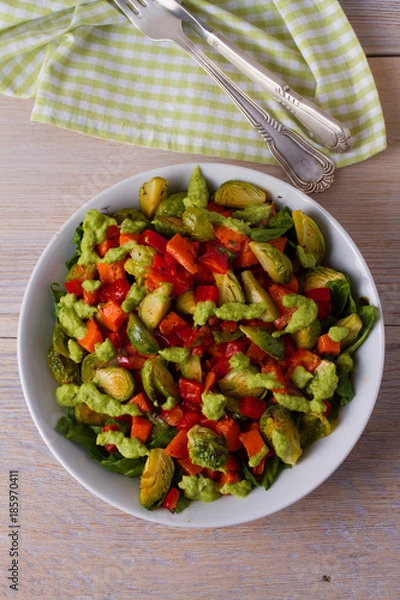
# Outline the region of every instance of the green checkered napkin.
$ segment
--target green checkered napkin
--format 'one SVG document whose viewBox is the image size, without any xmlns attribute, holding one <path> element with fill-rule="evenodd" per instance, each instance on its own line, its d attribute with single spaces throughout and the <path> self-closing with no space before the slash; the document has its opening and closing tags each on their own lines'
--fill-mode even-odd
<svg viewBox="0 0 400 600">
<path fill-rule="evenodd" d="M 196 63 L 173 43 L 149 41 L 106 0 L 0 0 L 0 92 L 10 95 L 35 98 L 32 119 L 103 138 L 150 147 L 254 162 L 273 163 L 265 143 L 226 96 Z M 354 137 L 354 148 L 345 155 L 334 157 L 338 167 L 366 159 L 386 147 L 385 127 L 376 87 L 363 51 L 337 0 L 220 0 L 216 2 L 189 0 L 185 5 L 270 69 L 279 74 L 299 93 L 310 98 L 348 126 Z M 284 124 L 300 132 L 298 124 L 279 104 L 199 40 L 199 44 L 240 87 Z"/>
</svg>

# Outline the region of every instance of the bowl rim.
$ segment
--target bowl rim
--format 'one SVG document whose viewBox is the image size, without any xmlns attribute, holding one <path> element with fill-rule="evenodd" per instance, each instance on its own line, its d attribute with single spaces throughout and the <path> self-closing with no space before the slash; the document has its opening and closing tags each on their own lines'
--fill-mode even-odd
<svg viewBox="0 0 400 600">
<path fill-rule="evenodd" d="M 32 418 L 43 440 L 51 452 L 68 473 L 85 488 L 97 497 L 118 509 L 137 518 L 164 525 L 181 528 L 217 528 L 242 524 L 269 516 L 288 507 L 308 495 L 328 479 L 342 464 L 358 442 L 370 418 L 377 400 L 382 380 L 385 358 L 385 338 L 383 317 L 381 304 L 374 280 L 365 259 L 348 233 L 328 211 L 314 200 L 288 183 L 261 171 L 247 167 L 221 162 L 190 162 L 166 165 L 144 171 L 124 179 L 103 190 L 83 204 L 69 217 L 51 239 L 37 261 L 28 282 L 21 305 L 17 336 L 17 353 L 19 374 L 24 397 Z M 374 326 L 379 343 L 375 349 L 379 357 L 374 387 L 367 410 L 358 422 L 357 431 L 340 454 L 340 460 L 330 464 L 330 467 L 303 491 L 290 494 L 273 510 L 260 510 L 255 514 L 248 514 L 245 507 L 246 499 L 240 499 L 240 507 L 244 509 L 235 518 L 223 517 L 223 522 L 217 522 L 212 517 L 213 505 L 207 505 L 208 511 L 205 517 L 201 515 L 200 521 L 185 515 L 187 509 L 178 515 L 172 515 L 167 511 L 155 511 L 129 510 L 118 501 L 109 496 L 109 492 L 96 488 L 80 475 L 80 467 L 73 467 L 54 440 L 40 418 L 39 407 L 32 396 L 28 380 L 28 358 L 23 339 L 23 333 L 26 329 L 29 312 L 29 301 L 36 282 L 36 278 L 60 238 L 71 228 L 75 229 L 89 209 L 94 207 L 104 211 L 108 205 L 100 206 L 109 197 L 117 197 L 119 192 L 132 182 L 138 189 L 143 182 L 156 175 L 168 178 L 172 172 L 183 173 L 188 176 L 198 164 L 208 180 L 207 172 L 212 170 L 214 178 L 219 179 L 217 172 L 238 172 L 238 179 L 243 179 L 246 175 L 251 179 L 262 179 L 266 183 L 260 184 L 268 190 L 268 184 L 276 186 L 285 194 L 298 196 L 319 215 L 344 238 L 356 256 L 374 294 L 374 304 L 379 308 L 379 317 Z M 262 491 L 266 495 L 265 490 L 257 489 L 251 493 Z M 227 180 L 222 177 L 220 184 Z M 107 472 L 99 464 L 102 472 Z M 281 198 L 272 194 L 276 200 Z M 108 475 L 117 475 L 107 471 Z"/>
</svg>

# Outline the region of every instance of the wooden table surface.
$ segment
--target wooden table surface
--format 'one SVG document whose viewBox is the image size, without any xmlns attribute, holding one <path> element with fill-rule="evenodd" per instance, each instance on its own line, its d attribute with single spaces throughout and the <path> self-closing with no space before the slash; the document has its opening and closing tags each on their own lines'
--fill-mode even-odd
<svg viewBox="0 0 400 600">
<path fill-rule="evenodd" d="M 0 314 L 1 443 L 0 517 L 0 598 L 49 599 L 61 598 L 88 599 L 256 599 L 400 599 L 399 473 L 400 259 L 400 6 L 399 0 L 340 0 L 368 56 L 382 102 L 388 133 L 388 150 L 362 163 L 338 171 L 332 188 L 317 198 L 349 232 L 369 264 L 382 300 L 386 328 L 387 354 L 383 382 L 374 412 L 358 444 L 338 470 L 325 483 L 301 501 L 277 514 L 246 525 L 210 530 L 174 530 L 133 518 L 99 501 L 67 474 L 44 444 L 30 416 L 21 391 L 16 358 L 16 338 L 19 308 L 29 276 L 42 251 L 61 224 L 90 197 L 113 183 L 147 169 L 172 163 L 205 160 L 201 157 L 116 145 L 56 128 L 30 123 L 31 101 L 0 97 L 1 273 Z M 20 498 L 19 592 L 9 589 L 8 570 L 11 566 L 8 504 L 9 470 L 18 470 Z M 256 165 L 257 169 L 281 177 L 280 169 Z"/>
</svg>

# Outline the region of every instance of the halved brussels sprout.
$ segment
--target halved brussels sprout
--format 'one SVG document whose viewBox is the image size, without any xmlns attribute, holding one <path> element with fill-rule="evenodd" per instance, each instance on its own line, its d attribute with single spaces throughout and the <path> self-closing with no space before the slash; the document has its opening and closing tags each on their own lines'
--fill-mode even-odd
<svg viewBox="0 0 400 600">
<path fill-rule="evenodd" d="M 251 271 L 243 271 L 241 275 L 244 286 L 246 301 L 249 303 L 258 303 L 262 302 L 266 307 L 265 313 L 261 316 L 261 320 L 267 322 L 274 322 L 279 316 L 279 311 L 269 294 L 258 282 Z"/>
<path fill-rule="evenodd" d="M 293 270 L 292 262 L 290 260 L 284 253 L 274 246 L 265 242 L 257 242 L 251 241 L 249 245 L 262 267 L 268 274 L 273 282 L 284 285 L 290 281 Z"/>
<path fill-rule="evenodd" d="M 196 311 L 196 307 L 197 303 L 196 302 L 195 291 L 191 289 L 176 297 L 175 301 L 175 305 L 177 312 L 189 315 L 194 315 Z"/>
<path fill-rule="evenodd" d="M 175 404 L 179 396 L 179 389 L 170 372 L 159 355 L 145 361 L 141 374 L 144 391 L 153 403 L 157 406 L 162 405 L 167 400 Z"/>
<path fill-rule="evenodd" d="M 107 366 L 118 366 L 118 362 L 117 358 L 113 358 L 112 360 L 105 362 L 99 359 L 95 353 L 90 354 L 86 355 L 81 364 L 81 375 L 83 383 L 87 383 L 92 382 L 94 378 L 98 369 L 103 368 Z"/>
<path fill-rule="evenodd" d="M 144 215 L 149 219 L 153 217 L 158 206 L 161 202 L 167 198 L 168 192 L 168 183 L 163 177 L 154 177 L 149 181 L 144 183 L 139 190 L 139 202 L 140 208 Z"/>
<path fill-rule="evenodd" d="M 154 217 L 152 224 L 157 232 L 168 237 L 172 237 L 178 233 L 184 237 L 189 235 L 189 232 L 183 224 L 181 218 L 169 216 L 161 216 Z"/>
<path fill-rule="evenodd" d="M 121 402 L 125 401 L 132 397 L 135 389 L 135 382 L 131 373 L 126 369 L 116 366 L 108 366 L 97 370 L 93 381 L 102 392 Z"/>
<path fill-rule="evenodd" d="M 138 314 L 140 319 L 147 328 L 151 330 L 155 329 L 168 313 L 171 306 L 171 296 L 173 287 L 171 283 L 167 282 L 162 282 L 159 287 L 145 296 L 138 308 Z"/>
<path fill-rule="evenodd" d="M 141 505 L 148 510 L 154 510 L 160 506 L 164 499 L 170 487 L 174 473 L 174 460 L 161 448 L 155 448 L 150 450 L 148 457 L 145 464 L 143 472 L 140 478 L 139 499 Z"/>
<path fill-rule="evenodd" d="M 214 470 L 223 470 L 228 458 L 228 452 L 223 437 L 218 435 L 207 427 L 203 427 L 199 425 L 195 425 L 188 431 L 188 449 L 190 458 L 193 463 L 200 466 Z"/>
<path fill-rule="evenodd" d="M 185 206 L 183 201 L 186 196 L 186 192 L 178 192 L 169 196 L 159 204 L 156 210 L 155 215 L 157 217 L 181 217 L 185 209 Z"/>
<path fill-rule="evenodd" d="M 110 417 L 109 415 L 103 413 L 99 413 L 93 410 L 85 403 L 80 403 L 75 406 L 74 411 L 75 417 L 77 421 L 84 424 L 97 426 L 104 425 Z"/>
<path fill-rule="evenodd" d="M 343 327 L 349 330 L 349 333 L 345 337 L 340 340 L 340 346 L 342 350 L 349 347 L 357 338 L 363 326 L 363 321 L 357 313 L 353 313 L 339 320 L 335 325 L 338 327 Z"/>
<path fill-rule="evenodd" d="M 179 364 L 180 371 L 183 377 L 196 381 L 201 383 L 203 378 L 202 366 L 200 356 L 196 355 L 190 354 L 188 358 Z"/>
<path fill-rule="evenodd" d="M 272 337 L 271 333 L 266 328 L 260 327 L 254 327 L 242 325 L 239 325 L 239 329 L 255 344 L 275 359 L 280 360 L 284 359 L 285 349 L 284 343 L 281 339 Z"/>
<path fill-rule="evenodd" d="M 321 324 L 319 320 L 315 319 L 311 324 L 291 334 L 297 348 L 307 349 L 309 350 L 315 346 L 321 333 Z"/>
<path fill-rule="evenodd" d="M 263 190 L 253 184 L 241 181 L 231 180 L 222 184 L 214 194 L 214 200 L 217 204 L 237 208 L 246 208 L 247 206 L 263 204 L 267 199 L 267 193 Z"/>
<path fill-rule="evenodd" d="M 56 352 L 66 358 L 70 358 L 70 351 L 68 347 L 68 340 L 69 338 L 63 329 L 60 324 L 56 323 L 53 334 L 52 339 L 53 346 Z"/>
<path fill-rule="evenodd" d="M 297 238 L 298 243 L 297 252 L 298 259 L 304 268 L 314 268 L 320 263 L 325 253 L 326 245 L 322 234 L 318 226 L 312 218 L 307 215 L 301 210 L 296 210 L 292 212 L 292 217 Z"/>
<path fill-rule="evenodd" d="M 302 454 L 302 449 L 300 443 L 300 435 L 292 418 L 288 410 L 278 405 L 273 405 L 265 411 L 260 420 L 260 431 L 265 440 L 272 446 L 276 454 L 285 464 L 294 465 Z"/>
<path fill-rule="evenodd" d="M 345 273 L 323 266 L 318 266 L 315 268 L 304 272 L 299 278 L 299 286 L 302 291 L 306 291 L 312 289 L 327 287 L 327 284 L 332 281 L 341 280 L 347 281 L 348 279 Z"/>
<path fill-rule="evenodd" d="M 79 383 L 79 369 L 77 364 L 68 358 L 65 357 L 58 353 L 52 344 L 47 353 L 47 364 L 55 380 L 61 385 L 71 383 Z"/>
<path fill-rule="evenodd" d="M 134 276 L 138 284 L 142 284 L 144 280 L 144 275 L 150 270 L 153 259 L 157 252 L 153 247 L 137 244 L 132 249 L 130 255 L 131 257 L 127 259 L 124 266 L 125 270 L 130 274 Z"/>
<path fill-rule="evenodd" d="M 263 386 L 255 387 L 250 387 L 247 381 L 247 377 L 252 371 L 242 372 L 231 370 L 231 371 L 218 380 L 217 383 L 222 393 L 226 396 L 239 397 L 252 396 L 261 397 L 265 395 L 266 391 Z"/>
<path fill-rule="evenodd" d="M 215 282 L 218 289 L 218 304 L 220 306 L 228 302 L 238 302 L 245 303 L 245 295 L 237 277 L 232 270 L 228 270 L 225 274 L 220 274 L 214 273 Z"/>
<path fill-rule="evenodd" d="M 213 227 L 202 210 L 195 206 L 190 206 L 184 211 L 182 217 L 182 223 L 193 239 L 200 241 L 205 241 L 213 239 L 215 236 Z"/>
<path fill-rule="evenodd" d="M 137 316 L 135 313 L 130 313 L 126 332 L 129 340 L 132 345 L 139 353 L 148 355 L 156 354 L 160 348 L 158 342 Z"/>
</svg>

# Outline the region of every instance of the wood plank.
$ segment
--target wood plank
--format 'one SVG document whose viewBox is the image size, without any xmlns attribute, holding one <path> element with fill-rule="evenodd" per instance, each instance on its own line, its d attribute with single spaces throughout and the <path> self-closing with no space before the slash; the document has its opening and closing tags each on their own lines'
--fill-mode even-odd
<svg viewBox="0 0 400 600">
<path fill-rule="evenodd" d="M 355 0 L 339 0 L 339 1 L 361 44 L 367 56 L 379 56 L 400 55 L 400 4 L 399 0 Z"/>
</svg>

